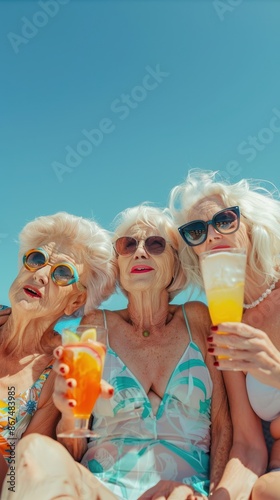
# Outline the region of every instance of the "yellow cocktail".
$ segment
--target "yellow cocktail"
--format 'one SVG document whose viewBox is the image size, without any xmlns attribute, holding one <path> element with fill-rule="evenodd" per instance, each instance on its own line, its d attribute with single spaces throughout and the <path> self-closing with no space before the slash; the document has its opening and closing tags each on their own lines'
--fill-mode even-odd
<svg viewBox="0 0 280 500">
<path fill-rule="evenodd" d="M 74 328 L 71 327 L 63 330 L 62 335 L 62 341 L 64 349 L 61 362 L 67 364 L 69 371 L 65 377 L 75 379 L 77 383 L 76 387 L 67 391 L 67 398 L 76 400 L 76 405 L 73 409 L 73 414 L 75 418 L 75 427 L 73 430 L 60 433 L 58 437 L 93 437 L 97 434 L 88 428 L 89 420 L 94 405 L 100 393 L 100 385 L 104 363 L 106 350 L 106 345 L 95 339 L 106 336 L 107 330 L 102 327 L 90 325 L 80 325 Z"/>
<path fill-rule="evenodd" d="M 243 311 L 244 289 L 244 282 L 240 282 L 231 287 L 224 287 L 208 289 L 207 292 L 208 307 L 213 324 L 216 325 L 223 322 L 229 321 L 236 322 L 240 322 L 242 318 Z"/>
<path fill-rule="evenodd" d="M 245 249 L 231 248 L 225 248 L 202 253 L 200 256 L 200 263 L 208 305 L 209 311 L 213 325 L 216 325 L 223 322 L 237 322 L 241 321 L 243 312 L 244 290 L 246 263 L 246 254 Z"/>
</svg>

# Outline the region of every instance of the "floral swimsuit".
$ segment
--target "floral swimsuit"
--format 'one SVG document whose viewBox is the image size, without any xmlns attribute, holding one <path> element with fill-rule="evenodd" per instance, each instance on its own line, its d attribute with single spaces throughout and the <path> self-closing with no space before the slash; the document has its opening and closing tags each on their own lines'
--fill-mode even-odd
<svg viewBox="0 0 280 500">
<path fill-rule="evenodd" d="M 107 338 L 107 351 L 103 376 L 115 389 L 114 396 L 110 399 L 99 398 L 95 406 L 93 427 L 99 436 L 88 443 L 88 449 L 82 460 L 83 464 L 106 486 L 120 499 L 136 500 L 144 491 L 153 486 L 161 479 L 177 481 L 191 485 L 198 491 L 207 495 L 209 488 L 209 477 L 210 419 L 213 383 L 202 353 L 192 338 L 184 307 L 182 307 L 190 342 L 173 372 L 167 385 L 166 390 L 155 416 L 147 395 L 141 384 L 110 346 Z"/>
<path fill-rule="evenodd" d="M 0 451 L 9 465 L 11 457 L 14 453 L 14 449 L 17 442 L 26 430 L 30 422 L 38 407 L 38 403 L 42 388 L 49 375 L 53 365 L 48 365 L 41 374 L 37 381 L 27 390 L 19 394 L 15 394 L 15 389 L 12 385 L 8 389 L 8 397 L 0 401 Z"/>
</svg>

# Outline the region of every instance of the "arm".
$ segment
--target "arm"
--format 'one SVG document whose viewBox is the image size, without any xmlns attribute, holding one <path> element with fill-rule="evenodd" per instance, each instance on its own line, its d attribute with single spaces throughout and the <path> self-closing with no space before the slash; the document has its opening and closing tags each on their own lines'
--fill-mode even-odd
<svg viewBox="0 0 280 500">
<path fill-rule="evenodd" d="M 213 389 L 211 413 L 211 438 L 210 465 L 210 492 L 214 491 L 217 487 L 223 475 L 224 470 L 229 459 L 229 455 L 232 443 L 232 426 L 229 409 L 227 397 L 222 375 L 214 367 L 212 358 L 207 355 L 206 360 L 207 365 L 210 372 L 213 384 Z"/>
<path fill-rule="evenodd" d="M 232 443 L 232 426 L 226 392 L 222 375 L 215 367 L 213 363 L 213 359 L 208 353 L 208 349 L 207 336 L 210 328 L 211 322 L 208 309 L 203 303 L 196 302 L 193 308 L 194 314 L 191 319 L 191 329 L 196 341 L 200 347 L 202 353 L 204 353 L 205 362 L 209 371 L 213 385 L 212 401 L 211 406 L 211 434 L 210 457 L 210 491 L 212 492 L 218 485 L 223 475 L 224 470 L 229 459 L 229 455 Z M 187 311 L 190 320 L 190 308 Z M 228 500 L 228 497 L 220 497 L 226 500 Z"/>
<path fill-rule="evenodd" d="M 230 457 L 222 477 L 215 492 L 211 497 L 211 500 L 234 500 L 238 498 L 249 499 L 252 488 L 258 477 L 265 472 L 267 464 L 267 451 L 260 420 L 252 410 L 248 400 L 245 382 L 245 377 L 243 373 L 229 373 L 225 372 L 224 378 L 230 405 L 230 409 L 233 426 L 233 443 L 230 453 Z"/>
<path fill-rule="evenodd" d="M 52 396 L 53 394 L 55 377 L 55 373 L 51 371 L 48 378 L 45 383 L 42 390 L 39 400 L 38 404 L 38 408 L 31 420 L 23 436 L 33 433 L 37 433 L 45 435 L 50 437 L 55 438 L 56 434 L 55 432 L 56 426 L 60 418 L 60 412 L 54 405 Z"/>
<path fill-rule="evenodd" d="M 11 308 L 8 308 L 10 307 L 4 305 L 0 305 L 0 326 L 1 326 L 6 322 L 8 318 L 11 313 Z"/>
<path fill-rule="evenodd" d="M 263 383 L 280 389 L 280 352 L 271 341 L 265 332 L 243 323 L 223 323 L 216 327 L 212 327 L 210 336 L 211 340 L 211 346 L 214 350 L 210 355 L 216 356 L 220 354 L 230 356 L 230 359 L 218 359 L 220 370 L 231 370 L 247 372 L 251 373 L 256 379 Z M 224 332 L 228 332 L 227 336 L 215 333 L 220 330 Z"/>
<path fill-rule="evenodd" d="M 8 470 L 7 464 L 5 459 L 4 458 L 0 452 L 0 497 L 1 495 L 1 491 L 4 479 L 6 474 Z"/>
</svg>

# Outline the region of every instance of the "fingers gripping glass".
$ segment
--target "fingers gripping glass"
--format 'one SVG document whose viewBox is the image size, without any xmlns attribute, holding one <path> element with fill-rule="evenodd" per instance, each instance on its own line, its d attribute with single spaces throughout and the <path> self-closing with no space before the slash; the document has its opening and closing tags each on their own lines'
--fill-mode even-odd
<svg viewBox="0 0 280 500">
<path fill-rule="evenodd" d="M 82 290 L 86 289 L 79 281 L 79 277 L 77 269 L 71 264 L 67 262 L 61 262 L 51 266 L 51 278 L 56 285 L 63 286 L 67 286 L 76 282 L 78 287 Z M 26 269 L 33 272 L 49 264 L 49 256 L 47 252 L 41 248 L 36 249 L 32 249 L 25 253 L 23 257 L 23 263 Z"/>
<path fill-rule="evenodd" d="M 140 241 L 132 237 L 125 236 L 117 239 L 115 243 L 115 249 L 118 254 L 124 256 L 128 256 L 133 254 L 137 249 Z M 166 245 L 166 241 L 163 237 L 157 236 L 149 236 L 144 242 L 144 247 L 147 252 L 152 255 L 159 255 L 163 253 L 165 249 Z"/>
<path fill-rule="evenodd" d="M 207 239 L 208 229 L 210 223 L 214 228 L 217 231 L 221 234 L 231 234 L 237 231 L 239 227 L 240 221 L 240 211 L 238 206 L 233 207 L 226 208 L 216 213 L 211 220 L 207 221 L 200 220 L 196 220 L 185 224 L 179 227 L 178 230 L 184 241 L 190 246 L 196 246 L 201 244 Z"/>
</svg>

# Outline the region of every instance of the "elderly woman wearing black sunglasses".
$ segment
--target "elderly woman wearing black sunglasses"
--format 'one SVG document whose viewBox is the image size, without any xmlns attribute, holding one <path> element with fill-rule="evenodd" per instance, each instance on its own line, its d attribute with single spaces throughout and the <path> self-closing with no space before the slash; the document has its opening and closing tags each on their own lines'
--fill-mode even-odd
<svg viewBox="0 0 280 500">
<path fill-rule="evenodd" d="M 53 349 L 60 344 L 60 336 L 55 333 L 53 328 L 58 319 L 63 315 L 71 315 L 82 306 L 88 311 L 96 307 L 114 291 L 116 278 L 110 235 L 93 221 L 63 213 L 40 217 L 27 224 L 19 235 L 21 266 L 18 274 L 11 286 L 9 294 L 12 310 L 6 322 L 0 328 L 0 401 L 0 489 L 7 466 L 10 466 L 10 476 L 6 479 L 14 482 L 17 488 L 15 476 L 16 465 L 15 456 L 15 447 L 22 436 L 35 432 L 54 437 L 56 425 L 60 416 L 59 412 L 53 404 L 52 397 L 55 374 L 52 370 L 54 360 Z M 8 484 L 14 491 L 13 484 Z"/>
<path fill-rule="evenodd" d="M 222 476 L 231 444 L 231 426 L 222 376 L 213 366 L 213 358 L 208 355 L 206 338 L 210 323 L 207 307 L 198 301 L 182 305 L 170 304 L 171 299 L 185 287 L 187 280 L 178 258 L 179 233 L 169 217 L 158 208 L 146 204 L 124 211 L 116 221 L 116 230 L 113 242 L 117 257 L 119 285 L 129 300 L 127 308 L 119 311 L 94 311 L 82 320 L 108 325 L 107 349 L 103 377 L 114 389 L 113 398 L 98 400 L 93 411 L 93 427 L 98 435 L 86 446 L 82 439 L 62 441 L 76 460 L 82 459 L 82 465 L 74 461 L 61 445 L 47 438 L 31 438 L 19 447 L 18 473 L 28 474 L 28 486 L 25 497 L 23 488 L 19 498 L 35 499 L 48 488 L 48 499 L 66 495 L 84 500 L 96 498 L 151 499 L 157 497 L 167 498 L 173 492 L 178 499 L 203 499 L 216 489 Z M 67 378 L 67 366 L 57 361 L 55 370 L 65 375 L 57 377 L 54 399 L 62 414 L 60 429 L 72 428 L 72 412 L 66 396 L 68 385 L 76 382 Z M 33 474 L 29 473 L 32 459 L 35 464 Z M 44 478 L 44 483 L 40 491 L 40 478 Z M 40 456 L 45 458 L 39 468 Z"/>
<path fill-rule="evenodd" d="M 234 444 L 231 452 L 232 460 L 226 468 L 240 480 L 233 481 L 229 489 L 230 498 L 240 498 L 235 490 L 239 485 L 245 499 L 249 495 L 253 484 L 252 499 L 279 500 L 280 484 L 280 440 L 274 442 L 270 456 L 268 473 L 257 479 L 266 471 L 267 455 L 260 419 L 271 422 L 270 427 L 271 434 L 276 440 L 280 438 L 280 308 L 280 204 L 278 191 L 274 189 L 273 193 L 263 187 L 256 181 L 242 180 L 232 185 L 219 179 L 217 172 L 192 170 L 188 175 L 185 182 L 172 190 L 170 197 L 170 209 L 182 237 L 181 244 L 181 259 L 191 282 L 202 289 L 203 283 L 199 265 L 199 255 L 207 250 L 231 247 L 242 247 L 247 249 L 247 258 L 244 311 L 242 323 L 228 323 L 212 326 L 208 339 L 210 356 L 220 356 L 214 363 L 223 373 L 229 398 L 234 429 Z M 219 331 L 229 333 L 226 335 L 219 335 Z"/>
</svg>

